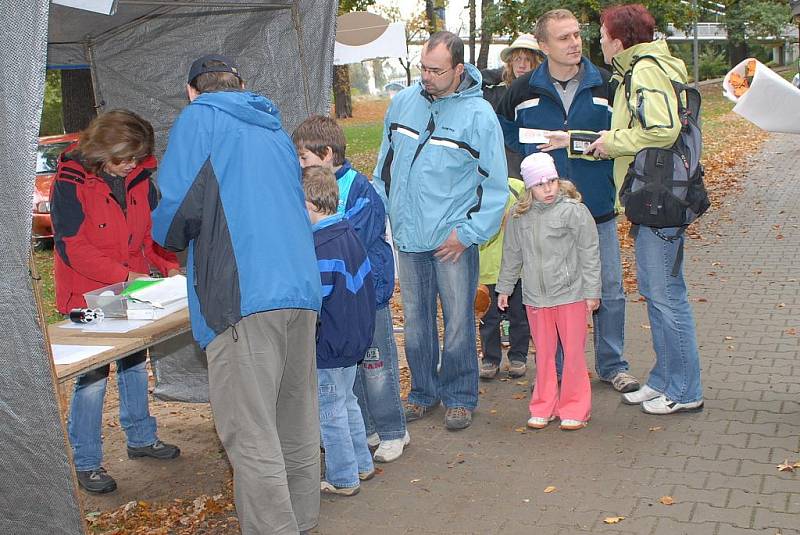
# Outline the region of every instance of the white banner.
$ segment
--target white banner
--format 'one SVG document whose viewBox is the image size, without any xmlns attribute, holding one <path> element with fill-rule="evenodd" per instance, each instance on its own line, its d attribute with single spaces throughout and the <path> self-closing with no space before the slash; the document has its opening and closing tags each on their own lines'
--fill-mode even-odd
<svg viewBox="0 0 800 535">
<path fill-rule="evenodd" d="M 90 11 L 107 15 L 113 15 L 116 11 L 117 0 L 52 0 L 52 3 L 74 8 Z"/>
<path fill-rule="evenodd" d="M 342 65 L 353 63 L 359 63 L 366 60 L 378 58 L 407 58 L 407 52 L 405 28 L 405 24 L 401 22 L 389 23 L 386 30 L 375 40 L 366 44 L 358 46 L 350 46 L 336 41 L 334 51 L 334 57 L 333 64 Z"/>
</svg>

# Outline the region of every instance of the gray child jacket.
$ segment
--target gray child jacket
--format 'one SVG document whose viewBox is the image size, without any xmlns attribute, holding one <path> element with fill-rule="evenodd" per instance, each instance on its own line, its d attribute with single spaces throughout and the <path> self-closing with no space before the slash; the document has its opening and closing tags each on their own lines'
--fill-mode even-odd
<svg viewBox="0 0 800 535">
<path fill-rule="evenodd" d="M 506 227 L 500 273 L 496 288 L 497 293 L 510 295 L 521 272 L 523 304 L 539 308 L 572 303 L 587 299 L 599 299 L 601 295 L 601 284 L 598 236 L 595 223 L 588 208 L 578 201 L 559 193 L 555 200 L 549 204 L 534 200 L 529 210 L 523 214 L 515 217 L 513 208 Z"/>
</svg>

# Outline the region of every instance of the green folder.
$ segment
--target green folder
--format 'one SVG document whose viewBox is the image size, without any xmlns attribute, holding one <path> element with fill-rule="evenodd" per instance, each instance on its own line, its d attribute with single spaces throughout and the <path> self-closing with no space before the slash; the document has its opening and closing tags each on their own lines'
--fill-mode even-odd
<svg viewBox="0 0 800 535">
<path fill-rule="evenodd" d="M 153 285 L 161 282 L 163 279 L 148 280 L 142 279 L 136 279 L 129 284 L 120 294 L 124 296 L 132 297 L 131 293 L 132 294 L 138 291 Z"/>
</svg>

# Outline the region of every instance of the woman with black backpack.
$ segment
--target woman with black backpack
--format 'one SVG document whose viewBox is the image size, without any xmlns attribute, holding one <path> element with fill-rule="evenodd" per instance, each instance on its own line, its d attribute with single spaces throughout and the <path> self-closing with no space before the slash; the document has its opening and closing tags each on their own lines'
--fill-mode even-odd
<svg viewBox="0 0 800 535">
<path fill-rule="evenodd" d="M 568 146 L 571 157 L 610 158 L 614 160 L 614 180 L 627 216 L 632 223 L 639 290 L 646 301 L 656 360 L 644 387 L 621 396 L 626 404 L 640 404 L 643 411 L 652 415 L 702 410 L 703 398 L 695 323 L 683 274 L 683 245 L 686 226 L 708 208 L 708 199 L 703 185 L 699 157 L 701 146 L 698 126 L 699 94 L 686 88 L 687 72 L 683 61 L 671 55 L 664 39 L 653 41 L 656 20 L 640 3 L 610 7 L 601 13 L 601 45 L 605 61 L 613 67 L 613 78 L 617 83 L 610 129 L 599 133 L 599 138 L 584 147 L 574 133 L 551 133 L 548 144 L 538 147 L 545 151 Z M 686 104 L 679 100 L 679 94 L 685 94 Z"/>
<path fill-rule="evenodd" d="M 672 82 L 687 83 L 687 71 L 683 61 L 672 56 L 664 40 L 653 41 L 655 20 L 645 7 L 639 4 L 609 7 L 601 14 L 601 45 L 605 61 L 613 67 L 614 76 L 620 80 L 615 97 L 610 129 L 588 147 L 585 152 L 614 159 L 614 175 L 618 191 L 637 152 L 648 147 L 671 148 L 682 131 L 678 100 Z M 646 300 L 656 360 L 645 385 L 640 390 L 623 395 L 623 401 L 629 404 L 641 404 L 642 411 L 652 414 L 671 414 L 676 412 L 702 410 L 703 398 L 695 323 L 683 274 L 682 252 L 685 226 L 659 228 L 636 224 L 635 249 L 639 290 Z M 626 75 L 630 78 L 629 88 L 626 92 Z"/>
</svg>

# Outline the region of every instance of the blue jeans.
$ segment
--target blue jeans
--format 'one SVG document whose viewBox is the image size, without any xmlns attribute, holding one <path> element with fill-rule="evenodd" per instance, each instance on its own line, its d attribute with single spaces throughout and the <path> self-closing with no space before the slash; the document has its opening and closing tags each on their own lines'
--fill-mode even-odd
<svg viewBox="0 0 800 535">
<path fill-rule="evenodd" d="M 372 456 L 368 448 L 363 418 L 353 388 L 356 376 L 356 365 L 350 367 L 317 369 L 318 378 L 320 425 L 322 440 L 325 451 L 325 480 L 337 487 L 355 487 L 359 485 L 359 472 L 370 472 L 373 468 Z"/>
<path fill-rule="evenodd" d="M 601 269 L 601 301 L 598 310 L 593 314 L 595 359 L 595 369 L 599 378 L 604 381 L 610 381 L 620 372 L 627 372 L 630 364 L 624 359 L 623 352 L 624 348 L 625 298 L 622 281 L 622 273 L 620 249 L 617 231 L 616 219 L 595 225 L 598 232 Z M 563 356 L 560 340 L 556 356 L 558 376 L 561 376 Z"/>
<path fill-rule="evenodd" d="M 101 431 L 104 399 L 109 371 L 109 364 L 78 377 L 75 382 L 68 423 L 68 432 L 73 451 L 73 457 L 76 470 L 81 471 L 95 470 L 101 466 L 103 456 L 102 449 Z M 148 395 L 148 381 L 145 352 L 140 352 L 116 361 L 116 371 L 119 393 L 119 411 L 120 423 L 127 436 L 127 445 L 131 447 L 141 447 L 151 445 L 157 440 L 156 431 L 156 419 L 149 414 Z"/>
<path fill-rule="evenodd" d="M 684 240 L 683 236 L 671 242 L 658 237 L 656 231 L 666 237 L 675 237 L 677 228 L 657 229 L 641 226 L 635 240 L 635 252 L 639 290 L 646 300 L 656 361 L 647 380 L 648 386 L 666 395 L 669 399 L 682 403 L 695 402 L 703 398 L 700 374 L 699 355 L 696 337 L 696 329 L 691 306 L 689 302 L 681 263 L 676 277 L 671 274 L 677 253 Z"/>
<path fill-rule="evenodd" d="M 406 423 L 400 396 L 399 371 L 397 350 L 394 335 L 390 309 L 388 305 L 376 310 L 375 327 L 372 346 L 368 350 L 363 362 L 358 367 L 354 390 L 357 397 L 365 425 L 367 436 L 377 432 L 381 440 L 394 440 L 404 438 L 406 430 Z"/>
<path fill-rule="evenodd" d="M 601 267 L 601 303 L 593 317 L 594 327 L 595 366 L 599 379 L 606 381 L 612 380 L 617 373 L 629 370 L 629 363 L 623 358 L 625 314 L 625 299 L 622 280 L 622 271 L 616 219 L 595 225 L 598 232 Z"/>
<path fill-rule="evenodd" d="M 478 368 L 475 321 L 473 304 L 479 275 L 478 248 L 474 245 L 464 251 L 457 262 L 441 262 L 434 255 L 434 251 L 416 253 L 398 252 L 398 268 L 405 320 L 405 349 L 412 377 L 412 389 L 407 399 L 411 403 L 429 408 L 441 400 L 447 408 L 461 407 L 474 410 L 478 402 Z M 444 341 L 440 368 L 439 363 L 440 350 L 437 323 L 437 295 L 441 302 L 444 321 Z"/>
</svg>

